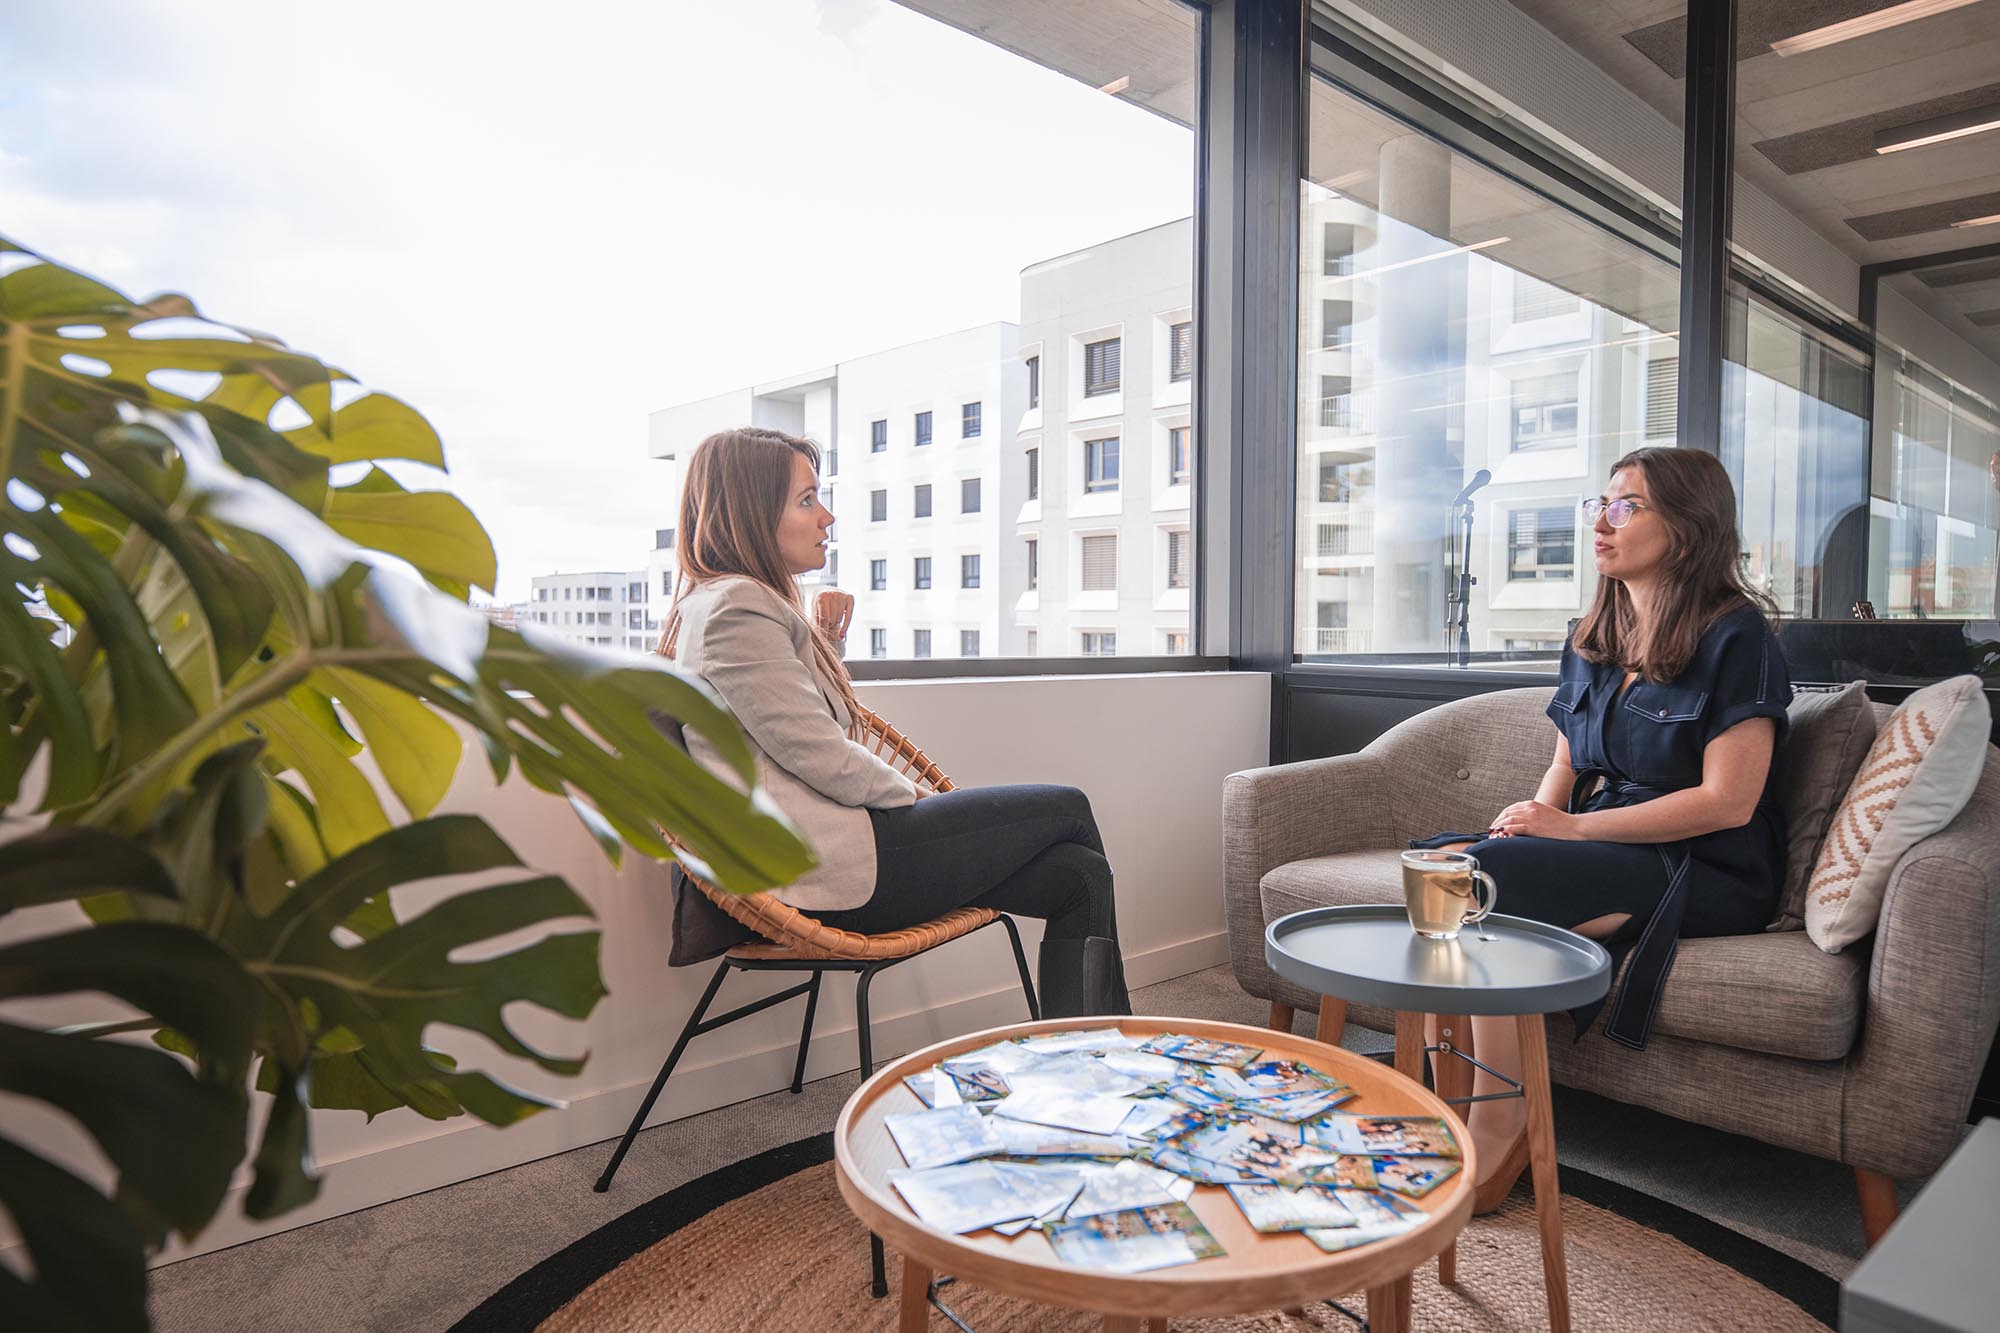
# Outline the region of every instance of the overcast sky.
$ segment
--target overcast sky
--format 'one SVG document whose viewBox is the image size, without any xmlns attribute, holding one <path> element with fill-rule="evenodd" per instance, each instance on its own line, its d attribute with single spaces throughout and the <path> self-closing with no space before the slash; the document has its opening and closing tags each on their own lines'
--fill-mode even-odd
<svg viewBox="0 0 2000 1333">
<path fill-rule="evenodd" d="M 738 0 L 734 3 L 352 0 L 335 6 L 288 0 L 12 0 L 0 9 L 0 233 L 140 296 L 182 290 L 213 318 L 268 331 L 419 407 L 442 432 L 456 487 L 495 535 L 503 600 L 524 599 L 531 575 L 562 570 L 641 568 L 662 511 L 662 465 L 646 458 L 647 412 L 888 346 L 1016 315 L 1023 265 L 1190 212 L 1191 138 L 1188 131 L 885 0 Z"/>
</svg>

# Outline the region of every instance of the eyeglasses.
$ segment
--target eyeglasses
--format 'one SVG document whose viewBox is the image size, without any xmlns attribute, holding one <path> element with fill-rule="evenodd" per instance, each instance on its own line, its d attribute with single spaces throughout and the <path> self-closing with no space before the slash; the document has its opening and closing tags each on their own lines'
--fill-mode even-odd
<svg viewBox="0 0 2000 1333">
<path fill-rule="evenodd" d="M 1623 528 L 1637 511 L 1647 507 L 1640 501 L 1629 498 L 1621 498 L 1608 504 L 1601 499 L 1593 498 L 1584 501 L 1582 505 L 1583 517 L 1587 523 L 1594 525 L 1601 515 L 1607 518 L 1610 526 L 1615 529 Z"/>
</svg>

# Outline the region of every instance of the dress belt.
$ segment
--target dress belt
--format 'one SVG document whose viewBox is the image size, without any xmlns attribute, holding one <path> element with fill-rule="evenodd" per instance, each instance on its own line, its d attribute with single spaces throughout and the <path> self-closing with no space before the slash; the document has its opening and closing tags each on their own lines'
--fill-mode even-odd
<svg viewBox="0 0 2000 1333">
<path fill-rule="evenodd" d="M 1629 936 L 1606 943 L 1615 976 L 1625 956 L 1631 960 L 1623 981 L 1609 1001 L 1611 1008 L 1604 1027 L 1606 1037 L 1634 1050 L 1643 1049 L 1678 947 L 1692 853 L 1686 840 L 1654 844 L 1667 873 L 1667 889 L 1636 939 Z M 1569 813 L 1639 804 L 1676 789 L 1623 780 L 1602 769 L 1588 768 L 1578 773 L 1570 795 Z M 1573 1012 L 1579 1040 L 1605 999 Z M 1593 793 L 1592 788 L 1599 778 L 1604 784 Z"/>
</svg>

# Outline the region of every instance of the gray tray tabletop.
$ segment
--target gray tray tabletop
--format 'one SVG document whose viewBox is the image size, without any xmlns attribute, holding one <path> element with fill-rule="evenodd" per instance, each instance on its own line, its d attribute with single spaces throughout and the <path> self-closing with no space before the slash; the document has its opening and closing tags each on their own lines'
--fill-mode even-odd
<svg viewBox="0 0 2000 1333">
<path fill-rule="evenodd" d="M 1266 930 L 1266 960 L 1279 976 L 1315 992 L 1352 1002 L 1431 1014 L 1492 1016 L 1559 1012 L 1603 998 L 1611 983 L 1610 957 L 1599 944 L 1573 932 L 1525 918 L 1494 914 L 1483 923 L 1493 940 L 1481 940 L 1476 926 L 1467 926 L 1456 941 L 1432 941 L 1415 934 L 1401 905 L 1356 905 L 1308 909 L 1277 919 Z"/>
</svg>

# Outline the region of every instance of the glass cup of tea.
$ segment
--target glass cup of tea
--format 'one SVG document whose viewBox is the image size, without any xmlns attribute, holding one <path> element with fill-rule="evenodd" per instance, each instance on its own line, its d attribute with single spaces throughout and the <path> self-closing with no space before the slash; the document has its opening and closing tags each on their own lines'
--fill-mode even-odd
<svg viewBox="0 0 2000 1333">
<path fill-rule="evenodd" d="M 1477 858 L 1463 852 L 1435 850 L 1409 850 L 1401 856 L 1406 907 L 1411 926 L 1417 934 L 1431 940 L 1456 940 L 1463 926 L 1481 922 L 1497 904 L 1497 885 L 1490 875 L 1480 870 Z"/>
</svg>

